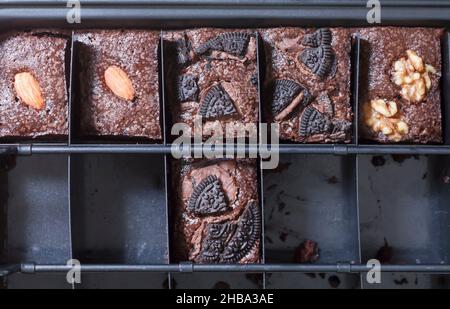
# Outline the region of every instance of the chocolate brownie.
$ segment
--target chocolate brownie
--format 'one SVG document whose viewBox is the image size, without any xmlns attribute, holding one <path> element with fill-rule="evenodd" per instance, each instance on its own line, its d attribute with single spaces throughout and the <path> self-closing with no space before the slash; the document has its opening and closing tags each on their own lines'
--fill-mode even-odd
<svg viewBox="0 0 450 309">
<path fill-rule="evenodd" d="M 350 100 L 351 34 L 350 30 L 341 28 L 332 28 L 310 29 L 286 27 L 260 30 L 264 45 L 266 72 L 264 81 L 265 92 L 264 96 L 267 122 L 280 124 L 280 139 L 304 143 L 323 143 L 350 142 L 352 137 L 352 110 Z"/>
<path fill-rule="evenodd" d="M 360 134 L 362 139 L 384 143 L 404 142 L 409 143 L 442 143 L 440 84 L 441 66 L 441 38 L 443 34 L 443 29 L 420 28 L 381 27 L 360 29 L 359 34 L 361 38 L 362 50 L 362 65 L 360 109 Z"/>
<path fill-rule="evenodd" d="M 259 263 L 260 257 L 261 215 L 258 199 L 256 161 L 248 159 L 241 160 L 204 160 L 192 162 L 182 161 L 174 161 L 173 166 L 173 184 L 174 196 L 172 212 L 174 220 L 172 226 L 174 250 L 174 257 L 176 261 L 192 261 L 198 263 Z"/>
<path fill-rule="evenodd" d="M 159 31 L 133 30 L 84 30 L 75 32 L 74 38 L 79 58 L 79 74 L 80 94 L 79 105 L 81 118 L 80 135 L 84 137 L 89 136 L 112 136 L 122 138 L 145 138 L 155 140 L 161 139 L 158 62 Z"/>
<path fill-rule="evenodd" d="M 68 62 L 69 43 L 69 37 L 61 33 L 35 32 L 23 32 L 5 33 L 0 36 L 0 138 L 6 139 L 19 140 L 41 137 L 50 138 L 60 138 L 68 135 L 68 99 L 66 63 Z"/>
<path fill-rule="evenodd" d="M 214 134 L 225 136 L 227 126 L 254 124 L 253 128 L 257 128 L 259 117 L 256 34 L 252 31 L 243 29 L 196 29 L 192 30 L 167 32 L 164 36 L 166 42 L 168 59 L 168 87 L 169 103 L 173 123 L 185 123 L 193 130 L 195 117 L 201 117 L 203 128 L 203 137 L 208 137 Z M 257 133 L 248 129 L 246 133 L 235 130 L 227 135 L 231 136 L 253 136 L 249 133 Z"/>
</svg>

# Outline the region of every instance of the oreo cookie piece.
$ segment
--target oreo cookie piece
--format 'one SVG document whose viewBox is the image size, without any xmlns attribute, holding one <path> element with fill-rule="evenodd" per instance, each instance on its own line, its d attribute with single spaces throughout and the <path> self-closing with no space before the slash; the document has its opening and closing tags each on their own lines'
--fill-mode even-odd
<svg viewBox="0 0 450 309">
<path fill-rule="evenodd" d="M 233 115 L 237 112 L 235 107 L 233 101 L 229 95 L 223 88 L 219 83 L 210 88 L 202 102 L 199 113 L 202 117 L 206 119 L 215 118 Z"/>
<path fill-rule="evenodd" d="M 251 202 L 241 216 L 237 223 L 231 222 L 214 223 L 207 226 L 207 234 L 202 243 L 202 247 L 200 257 L 200 261 L 204 263 L 236 263 L 250 253 L 260 239 L 261 235 L 261 216 L 258 204 L 255 202 Z"/>
<path fill-rule="evenodd" d="M 331 47 L 327 45 L 323 45 L 316 48 L 309 48 L 304 50 L 300 55 L 300 61 L 311 71 L 318 76 L 322 78 L 328 75 L 333 67 L 334 55 L 333 51 Z"/>
<path fill-rule="evenodd" d="M 328 117 L 318 111 L 318 110 L 311 106 L 308 106 L 304 111 L 301 117 L 300 122 L 299 134 L 304 137 L 307 137 L 316 134 L 329 133 L 333 128 L 332 123 Z"/>
<path fill-rule="evenodd" d="M 204 179 L 195 187 L 193 192 L 189 200 L 188 206 L 188 210 L 193 213 L 197 215 L 209 215 L 222 213 L 228 210 L 228 207 L 225 198 L 224 192 L 223 192 L 219 181 L 217 177 L 212 174 Z"/>
<path fill-rule="evenodd" d="M 225 248 L 222 257 L 221 261 L 225 263 L 237 263 L 248 254 L 250 253 L 260 239 L 261 235 L 261 220 L 259 207 L 256 202 L 252 202 L 243 213 L 237 225 L 236 231 Z"/>
<path fill-rule="evenodd" d="M 297 97 L 303 90 L 304 95 L 300 104 L 305 107 L 308 104 L 311 97 L 309 91 L 303 86 L 291 80 L 283 79 L 279 80 L 276 80 L 273 87 L 273 97 L 271 101 L 271 111 L 273 116 L 275 116 L 282 112 L 285 108 L 289 106 L 296 96 Z"/>
<path fill-rule="evenodd" d="M 226 245 L 229 238 L 234 232 L 236 228 L 236 225 L 230 222 L 223 223 L 217 223 L 211 224 L 207 226 L 207 231 L 206 236 L 202 243 L 202 249 L 200 258 L 201 262 L 206 263 L 217 263 L 221 261 L 221 257 Z"/>
<path fill-rule="evenodd" d="M 334 117 L 334 106 L 331 100 L 326 92 L 321 92 L 318 96 L 316 100 L 322 107 L 323 105 L 323 111 L 330 117 Z"/>
<path fill-rule="evenodd" d="M 198 91 L 199 89 L 197 83 L 197 77 L 193 75 L 188 74 L 184 75 L 183 75 L 178 78 L 178 98 L 180 102 L 193 101 L 197 101 L 198 99 Z"/>
<path fill-rule="evenodd" d="M 177 56 L 177 63 L 180 65 L 185 65 L 191 61 L 192 60 L 190 55 L 191 47 L 191 46 L 187 38 L 183 38 L 175 41 L 175 45 Z"/>
<path fill-rule="evenodd" d="M 332 35 L 331 31 L 327 28 L 322 28 L 317 30 L 313 33 L 305 35 L 304 40 L 303 38 L 302 44 L 307 46 L 314 47 L 318 47 L 322 45 L 331 45 L 332 39 Z"/>
<path fill-rule="evenodd" d="M 229 32 L 218 35 L 214 38 L 209 40 L 200 46 L 196 51 L 196 53 L 201 55 L 213 50 L 222 51 L 235 56 L 244 56 L 246 52 L 248 45 L 250 37 L 249 33 L 243 32 Z"/>
</svg>

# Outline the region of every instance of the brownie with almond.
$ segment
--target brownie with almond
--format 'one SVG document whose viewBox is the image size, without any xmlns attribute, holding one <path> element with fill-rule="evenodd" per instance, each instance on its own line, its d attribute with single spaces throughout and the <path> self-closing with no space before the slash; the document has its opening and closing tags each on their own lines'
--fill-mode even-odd
<svg viewBox="0 0 450 309">
<path fill-rule="evenodd" d="M 156 141 L 161 139 L 159 84 L 158 67 L 159 32 L 143 30 L 75 30 L 74 39 L 77 55 L 78 88 L 77 111 L 81 120 L 78 130 L 81 137 L 96 137 L 122 139 L 143 139 Z"/>
<path fill-rule="evenodd" d="M 173 194 L 171 206 L 173 219 L 172 223 L 173 257 L 177 262 L 190 261 L 197 263 L 260 263 L 261 214 L 258 196 L 256 160 L 247 159 L 235 160 L 218 160 L 182 160 L 174 161 L 172 167 L 173 174 L 172 182 Z"/>
<path fill-rule="evenodd" d="M 38 138 L 49 140 L 64 140 L 68 134 L 68 78 L 67 64 L 69 59 L 70 39 L 69 35 L 63 32 L 35 31 L 24 32 L 8 32 L 0 35 L 0 136 L 1 140 L 16 141 Z"/>
<path fill-rule="evenodd" d="M 239 137 L 256 135 L 256 130 L 259 118 L 257 52 L 255 32 L 247 29 L 208 29 L 204 28 L 180 31 L 169 31 L 164 34 L 167 65 L 167 75 L 168 103 L 172 116 L 172 122 L 186 124 L 193 132 L 195 122 L 203 126 L 202 136 L 204 139 L 212 135 L 230 136 Z M 227 133 L 226 128 L 239 128 L 239 125 L 249 125 L 245 131 L 234 130 Z"/>
<path fill-rule="evenodd" d="M 422 28 L 388 27 L 358 29 L 357 33 L 361 39 L 361 68 L 362 76 L 360 92 L 360 136 L 362 141 L 385 143 L 412 143 L 421 144 L 442 142 L 441 89 L 440 85 L 441 69 L 441 40 L 444 33 L 444 29 Z"/>
<path fill-rule="evenodd" d="M 278 123 L 280 127 L 280 140 L 289 141 L 303 143 L 349 143 L 352 139 L 352 123 L 353 115 L 350 98 L 351 40 L 351 30 L 342 28 L 328 28 L 314 29 L 287 27 L 264 29 L 260 31 L 264 46 L 266 73 L 264 79 L 264 102 L 267 117 L 266 121 L 270 123 Z"/>
</svg>

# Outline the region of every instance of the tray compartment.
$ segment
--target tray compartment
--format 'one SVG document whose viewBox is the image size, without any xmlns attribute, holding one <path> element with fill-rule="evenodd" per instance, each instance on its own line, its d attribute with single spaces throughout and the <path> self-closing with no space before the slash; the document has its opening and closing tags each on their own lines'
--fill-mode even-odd
<svg viewBox="0 0 450 309">
<path fill-rule="evenodd" d="M 27 158 L 17 157 L 10 157 L 8 172 L 1 171 L 1 198 L 3 209 L 6 215 L 6 225 L 3 229 L 5 236 L 5 248 L 0 259 L 6 263 L 20 263 L 25 261 L 46 264 L 61 264 L 65 265 L 72 255 L 70 236 L 70 215 L 68 197 L 68 156 L 53 156 L 35 156 Z M 65 278 L 65 274 L 30 276 L 17 274 L 8 278 L 7 283 L 8 288 L 38 287 L 43 288 L 48 287 L 71 288 Z"/>
<path fill-rule="evenodd" d="M 450 159 L 446 156 L 358 156 L 359 172 L 359 192 L 360 202 L 362 263 L 378 256 L 378 252 L 385 244 L 385 240 L 392 249 L 392 255 L 388 254 L 389 259 L 383 262 L 391 264 L 448 264 L 450 251 L 450 206 L 448 202 L 450 198 L 450 186 L 448 178 L 450 174 Z M 387 273 L 381 277 L 386 279 L 386 285 L 392 285 L 392 280 L 401 280 L 402 274 L 393 275 Z M 437 276 L 422 275 L 422 281 L 428 281 L 430 285 L 434 284 L 432 279 Z M 364 284 L 369 288 L 374 285 Z M 410 278 L 409 282 L 416 282 Z"/>
<path fill-rule="evenodd" d="M 82 264 L 88 263 L 131 264 L 168 264 L 167 227 L 164 166 L 164 156 L 156 156 L 136 155 L 132 156 L 114 155 L 72 155 L 71 176 L 71 185 L 74 258 L 80 260 Z M 86 278 L 86 285 L 82 282 L 81 287 L 120 287 L 124 278 L 110 274 L 81 274 Z M 163 274 L 147 274 L 147 280 L 139 280 L 143 287 L 149 287 L 150 282 L 158 283 L 155 287 L 162 287 L 162 283 L 168 276 Z"/>
<path fill-rule="evenodd" d="M 356 188 L 356 172 L 355 157 L 347 156 L 281 155 L 278 170 L 264 170 L 265 220 L 265 232 L 266 263 L 294 263 L 294 251 L 305 239 L 316 241 L 320 249 L 320 259 L 316 263 L 325 264 L 340 262 L 359 263 L 358 222 Z M 326 280 L 321 280 L 319 275 L 314 278 L 310 275 L 281 273 L 267 275 L 267 288 L 294 288 L 315 286 L 330 287 L 328 279 L 332 274 L 326 276 Z M 337 275 L 341 283 L 338 287 L 359 287 L 359 275 Z"/>
</svg>

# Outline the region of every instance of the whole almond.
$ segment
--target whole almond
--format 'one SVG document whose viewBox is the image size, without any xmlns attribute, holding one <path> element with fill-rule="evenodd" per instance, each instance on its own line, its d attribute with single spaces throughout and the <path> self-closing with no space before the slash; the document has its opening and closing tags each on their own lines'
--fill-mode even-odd
<svg viewBox="0 0 450 309">
<path fill-rule="evenodd" d="M 104 76 L 106 84 L 111 91 L 117 96 L 123 99 L 130 101 L 134 99 L 134 89 L 131 81 L 127 73 L 123 71 L 120 67 L 114 65 L 109 67 L 104 71 Z"/>
<path fill-rule="evenodd" d="M 31 73 L 27 72 L 22 72 L 15 75 L 14 87 L 19 98 L 26 104 L 36 109 L 41 110 L 45 107 L 45 102 L 42 96 L 42 92 L 38 82 Z"/>
</svg>

